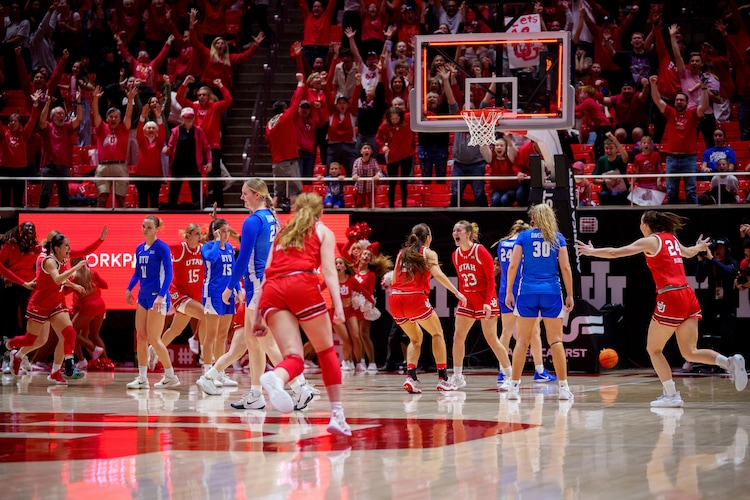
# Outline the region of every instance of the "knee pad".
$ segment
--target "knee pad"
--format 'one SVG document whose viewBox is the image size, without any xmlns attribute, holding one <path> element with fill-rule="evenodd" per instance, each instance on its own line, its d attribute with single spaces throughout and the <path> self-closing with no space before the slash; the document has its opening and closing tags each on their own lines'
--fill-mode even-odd
<svg viewBox="0 0 750 500">
<path fill-rule="evenodd" d="M 342 383 L 341 369 L 340 368 L 338 357 L 333 346 L 323 351 L 317 353 L 318 357 L 318 361 L 321 368 L 323 381 L 325 386 L 334 385 L 338 385 Z"/>
<path fill-rule="evenodd" d="M 290 380 L 295 378 L 303 372 L 304 368 L 304 361 L 300 356 L 296 355 L 289 355 L 282 360 L 277 366 L 277 368 L 283 368 L 289 374 Z"/>
<path fill-rule="evenodd" d="M 12 338 L 8 340 L 7 345 L 10 349 L 19 349 L 23 347 L 31 346 L 37 341 L 37 336 L 27 333 L 25 335 Z"/>
</svg>

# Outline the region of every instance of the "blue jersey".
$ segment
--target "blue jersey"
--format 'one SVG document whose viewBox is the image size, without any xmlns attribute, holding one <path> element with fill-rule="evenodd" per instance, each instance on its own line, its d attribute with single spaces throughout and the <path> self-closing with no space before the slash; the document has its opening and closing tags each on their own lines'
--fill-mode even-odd
<svg viewBox="0 0 750 500">
<path fill-rule="evenodd" d="M 146 248 L 145 242 L 138 246 L 135 253 L 135 267 L 133 276 L 128 285 L 127 289 L 132 290 L 139 281 L 140 283 L 139 298 L 145 298 L 157 295 L 167 297 L 172 279 L 172 267 L 171 252 L 169 246 L 158 238 L 150 247 Z"/>
<path fill-rule="evenodd" d="M 507 289 L 507 275 L 513 249 L 516 241 L 516 237 L 512 237 L 505 240 L 500 241 L 497 249 L 498 259 L 501 270 L 498 296 L 501 302 L 504 302 Z M 518 293 L 518 289 L 521 273 L 521 268 L 520 266 L 513 284 L 512 291 L 514 298 Z"/>
<path fill-rule="evenodd" d="M 253 287 L 251 283 L 255 282 L 260 283 L 264 275 L 267 260 L 278 229 L 277 221 L 270 209 L 261 209 L 255 211 L 245 219 L 242 229 L 240 249 L 231 279 L 227 285 L 231 288 L 235 288 L 242 277 L 246 276 L 245 289 L 249 292 Z"/>
<path fill-rule="evenodd" d="M 524 267 L 518 271 L 521 277 L 519 288 L 519 295 L 526 294 L 550 294 L 561 295 L 561 288 L 559 274 L 558 256 L 560 248 L 567 246 L 564 237 L 558 231 L 557 238 L 560 245 L 554 246 L 543 239 L 540 229 L 532 228 L 519 234 L 514 245 L 521 246 L 523 253 L 522 262 Z"/>
<path fill-rule="evenodd" d="M 234 265 L 234 248 L 227 242 L 222 250 L 219 240 L 212 240 L 203 244 L 202 253 L 204 259 L 205 273 L 205 277 L 203 289 L 203 297 L 221 297 L 232 276 Z"/>
</svg>

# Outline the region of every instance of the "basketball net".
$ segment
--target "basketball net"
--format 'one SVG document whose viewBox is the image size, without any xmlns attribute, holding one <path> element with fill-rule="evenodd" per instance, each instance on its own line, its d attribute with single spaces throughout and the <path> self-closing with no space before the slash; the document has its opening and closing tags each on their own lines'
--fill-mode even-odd
<svg viewBox="0 0 750 500">
<path fill-rule="evenodd" d="M 461 110 L 461 114 L 467 125 L 469 130 L 470 138 L 467 145 L 471 146 L 494 145 L 496 140 L 495 131 L 498 124 L 503 118 L 504 114 L 502 109 L 469 109 L 467 110 Z"/>
</svg>

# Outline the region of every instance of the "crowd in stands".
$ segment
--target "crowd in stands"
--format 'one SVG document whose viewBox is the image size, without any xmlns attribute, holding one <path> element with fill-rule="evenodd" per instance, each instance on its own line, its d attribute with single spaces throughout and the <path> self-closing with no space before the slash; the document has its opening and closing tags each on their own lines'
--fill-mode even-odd
<svg viewBox="0 0 750 500">
<path fill-rule="evenodd" d="M 189 195 L 180 197 L 181 177 L 209 176 L 207 201 L 223 206 L 221 134 L 224 118 L 232 103 L 233 76 L 237 66 L 249 60 L 264 40 L 277 40 L 267 21 L 267 1 L 211 0 L 100 0 L 73 2 L 62 0 L 14 1 L 3 7 L 2 43 L 4 100 L 0 176 L 22 178 L 87 173 L 105 177 L 176 177 L 167 190 L 156 183 L 97 182 L 91 192 L 98 206 L 176 207 L 183 199 L 197 206 L 201 186 L 189 182 Z M 528 155 L 539 151 L 539 146 L 522 135 L 501 135 L 489 149 L 466 145 L 467 133 L 414 133 L 410 127 L 409 92 L 414 83 L 415 34 L 493 32 L 496 5 L 468 4 L 450 0 L 389 0 L 327 2 L 299 0 L 299 12 L 305 31 L 288 52 L 297 64 L 297 88 L 290 102 L 276 102 L 265 132 L 275 177 L 303 177 L 309 182 L 277 182 L 277 201 L 283 208 L 304 190 L 316 190 L 331 199 L 331 206 L 366 207 L 473 204 L 479 206 L 524 206 L 529 188 Z M 746 201 L 750 177 L 731 173 L 750 170 L 750 9 L 734 0 L 696 10 L 689 27 L 704 27 L 686 34 L 688 16 L 676 5 L 640 1 L 548 0 L 523 6 L 506 4 L 504 15 L 538 14 L 542 30 L 572 32 L 571 82 L 576 88 L 576 139 L 570 159 L 582 161 L 575 173 L 608 175 L 590 180 L 579 178 L 580 204 L 728 203 Z M 455 113 L 468 91 L 474 107 L 495 106 L 495 90 L 466 89 L 465 76 L 516 76 L 519 70 L 509 70 L 492 48 L 459 47 L 453 60 L 430 54 L 426 113 Z M 39 206 L 68 205 L 80 197 L 63 182 L 44 182 L 37 191 Z M 29 193 L 23 182 L 2 182 L 0 205 L 17 207 Z M 460 181 L 460 176 L 516 176 L 516 180 Z M 376 175 L 385 179 L 375 183 L 359 179 Z M 398 179 L 421 175 L 421 184 Z M 431 177 L 457 177 L 449 184 Z M 464 183 L 472 188 L 467 200 Z"/>
</svg>

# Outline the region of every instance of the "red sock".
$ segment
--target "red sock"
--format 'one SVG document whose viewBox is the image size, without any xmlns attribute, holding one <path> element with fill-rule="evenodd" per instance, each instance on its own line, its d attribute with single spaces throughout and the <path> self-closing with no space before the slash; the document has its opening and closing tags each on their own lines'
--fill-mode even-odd
<svg viewBox="0 0 750 500">
<path fill-rule="evenodd" d="M 436 368 L 439 370 L 440 369 L 445 369 L 447 368 L 447 364 L 436 364 Z"/>
<path fill-rule="evenodd" d="M 288 373 L 291 380 L 298 376 L 303 372 L 304 368 L 304 363 L 303 359 L 299 356 L 295 355 L 291 355 L 284 358 L 275 368 L 282 368 Z"/>
<path fill-rule="evenodd" d="M 407 364 L 407 370 L 409 370 L 416 369 L 416 365 L 414 364 Z"/>
<path fill-rule="evenodd" d="M 31 346 L 35 343 L 37 339 L 37 335 L 33 335 L 27 332 L 24 336 L 14 337 L 8 341 L 8 347 L 12 349 L 19 349 L 27 346 Z"/>
<path fill-rule="evenodd" d="M 338 357 L 333 346 L 332 346 L 325 350 L 317 353 L 319 364 L 321 368 L 323 381 L 325 386 L 334 385 L 340 385 L 342 382 L 342 377 Z"/>
<path fill-rule="evenodd" d="M 75 329 L 71 326 L 67 326 L 62 330 L 61 334 L 64 340 L 64 355 L 73 355 L 75 346 L 76 337 L 77 335 Z"/>
</svg>

